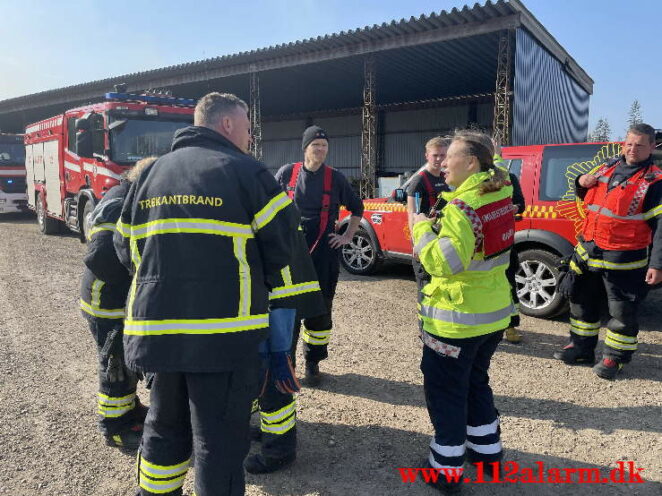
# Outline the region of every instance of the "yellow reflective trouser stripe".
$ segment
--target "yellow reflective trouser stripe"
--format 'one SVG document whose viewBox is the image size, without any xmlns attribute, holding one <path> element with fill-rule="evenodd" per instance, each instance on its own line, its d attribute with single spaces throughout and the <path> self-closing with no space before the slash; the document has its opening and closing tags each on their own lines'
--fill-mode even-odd
<svg viewBox="0 0 662 496">
<path fill-rule="evenodd" d="M 140 321 L 127 319 L 125 322 L 124 331 L 124 335 L 140 335 L 144 336 L 182 334 L 218 334 L 258 329 L 268 327 L 268 314 L 260 314 L 241 317 L 219 319 L 163 320 L 150 320 Z"/>
<path fill-rule="evenodd" d="M 256 231 L 267 225 L 276 215 L 280 211 L 292 203 L 286 193 L 282 192 L 270 200 L 255 216 L 252 223 L 252 227 Z"/>
<path fill-rule="evenodd" d="M 648 264 L 648 258 L 640 260 L 629 262 L 612 262 L 604 260 L 588 258 L 586 263 L 589 267 L 600 268 L 615 270 L 629 270 L 646 267 Z"/>
<path fill-rule="evenodd" d="M 142 456 L 139 462 L 140 466 L 140 471 L 144 474 L 154 479 L 172 477 L 178 476 L 185 473 L 190 466 L 190 459 L 178 464 L 170 465 L 159 465 L 149 462 Z"/>
<path fill-rule="evenodd" d="M 283 278 L 283 284 L 284 286 L 288 286 L 292 285 L 292 280 L 290 266 L 288 265 L 281 270 L 282 280 Z"/>
<path fill-rule="evenodd" d="M 580 336 L 588 337 L 597 336 L 599 332 L 600 326 L 600 322 L 587 322 L 571 318 L 570 320 L 571 328 L 570 330 L 571 332 Z"/>
<path fill-rule="evenodd" d="M 135 408 L 135 400 L 136 394 L 133 393 L 123 397 L 111 397 L 102 393 L 98 393 L 98 404 L 97 413 L 102 416 L 108 418 L 117 418 L 131 411 Z"/>
<path fill-rule="evenodd" d="M 274 288 L 269 294 L 269 298 L 271 300 L 293 296 L 304 293 L 317 291 L 321 291 L 320 284 L 316 281 L 311 282 L 301 283 L 287 286 L 283 286 Z"/>
<path fill-rule="evenodd" d="M 325 345 L 329 343 L 331 333 L 331 329 L 328 330 L 314 331 L 304 328 L 303 330 L 302 339 L 307 343 L 313 345 Z"/>
<path fill-rule="evenodd" d="M 616 349 L 628 351 L 635 351 L 637 348 L 637 337 L 627 336 L 608 330 L 605 337 L 605 345 Z"/>
<path fill-rule="evenodd" d="M 239 304 L 238 315 L 242 317 L 249 316 L 250 314 L 251 298 L 251 270 L 246 257 L 246 239 L 235 237 L 233 241 L 234 254 L 238 262 L 239 297 Z"/>
<path fill-rule="evenodd" d="M 95 317 L 101 318 L 112 319 L 120 319 L 124 318 L 125 314 L 124 308 L 116 309 L 104 309 L 99 307 L 95 307 L 89 304 L 82 299 L 81 298 L 80 303 L 81 310 Z"/>
<path fill-rule="evenodd" d="M 280 435 L 284 434 L 293 428 L 296 423 L 296 404 L 294 400 L 292 402 L 279 410 L 269 413 L 265 412 L 261 412 L 261 431 L 267 433 Z"/>
</svg>

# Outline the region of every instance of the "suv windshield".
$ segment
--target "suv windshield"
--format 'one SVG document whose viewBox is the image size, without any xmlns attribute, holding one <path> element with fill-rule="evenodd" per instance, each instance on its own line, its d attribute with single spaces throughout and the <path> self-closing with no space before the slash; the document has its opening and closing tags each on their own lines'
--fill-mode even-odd
<svg viewBox="0 0 662 496">
<path fill-rule="evenodd" d="M 19 143 L 12 144 L 4 143 L 0 143 L 0 167 L 3 167 L 19 165 L 23 165 L 25 161 L 25 148 L 23 144 Z"/>
<path fill-rule="evenodd" d="M 567 193 L 571 192 L 574 199 L 575 179 L 580 175 L 590 172 L 594 168 L 620 153 L 620 144 L 616 143 L 604 144 L 586 144 L 555 146 L 545 146 L 542 163 L 539 200 L 548 201 L 558 201 L 563 197 L 568 201 Z"/>
<path fill-rule="evenodd" d="M 111 124 L 110 138 L 111 158 L 114 162 L 130 164 L 149 156 L 159 156 L 169 152 L 175 131 L 191 124 L 186 121 L 171 121 L 128 119 L 113 122 L 115 127 Z"/>
</svg>

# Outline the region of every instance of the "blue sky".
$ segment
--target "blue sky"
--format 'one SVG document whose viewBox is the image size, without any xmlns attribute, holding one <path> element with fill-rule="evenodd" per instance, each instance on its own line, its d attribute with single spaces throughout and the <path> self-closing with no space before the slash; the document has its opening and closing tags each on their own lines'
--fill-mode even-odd
<svg viewBox="0 0 662 496">
<path fill-rule="evenodd" d="M 461 0 L 253 0 L 248 1 L 198 0 L 188 1 L 102 0 L 0 0 L 1 37 L 0 46 L 0 100 L 78 83 L 263 47 L 412 16 L 464 6 Z M 635 98 L 641 103 L 644 121 L 662 129 L 662 99 L 659 95 L 662 65 L 656 58 L 662 45 L 659 34 L 661 13 L 659 0 L 522 0 L 525 5 L 595 81 L 590 110 L 590 129 L 600 117 L 608 118 L 614 137 L 624 134 L 628 109 Z"/>
</svg>

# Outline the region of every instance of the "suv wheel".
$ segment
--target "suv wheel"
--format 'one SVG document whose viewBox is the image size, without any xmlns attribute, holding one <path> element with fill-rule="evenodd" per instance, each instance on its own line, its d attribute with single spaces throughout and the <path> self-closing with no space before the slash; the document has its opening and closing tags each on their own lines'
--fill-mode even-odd
<svg viewBox="0 0 662 496">
<path fill-rule="evenodd" d="M 350 273 L 360 275 L 368 275 L 374 273 L 380 264 L 377 246 L 373 242 L 368 233 L 360 229 L 354 235 L 352 241 L 348 244 L 343 246 L 341 250 L 341 261 L 344 268 Z"/>
<path fill-rule="evenodd" d="M 515 278 L 521 313 L 529 316 L 549 318 L 557 315 L 567 309 L 567 302 L 557 291 L 559 276 L 558 267 L 561 258 L 554 253 L 543 250 L 534 249 L 521 251 L 518 255 L 519 265 Z"/>
</svg>

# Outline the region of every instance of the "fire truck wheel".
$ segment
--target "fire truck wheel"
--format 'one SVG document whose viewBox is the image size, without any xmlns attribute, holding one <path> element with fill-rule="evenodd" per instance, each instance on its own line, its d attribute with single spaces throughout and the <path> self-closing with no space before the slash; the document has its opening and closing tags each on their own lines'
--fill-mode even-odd
<svg viewBox="0 0 662 496">
<path fill-rule="evenodd" d="M 378 249 L 373 242 L 368 233 L 360 228 L 354 235 L 352 242 L 342 247 L 341 254 L 341 262 L 344 268 L 350 273 L 360 275 L 369 275 L 375 272 L 378 268 L 381 261 L 378 254 Z"/>
<path fill-rule="evenodd" d="M 518 255 L 519 265 L 515 277 L 518 297 L 520 302 L 520 311 L 525 315 L 542 318 L 551 318 L 567 310 L 567 302 L 557 291 L 559 275 L 558 269 L 560 258 L 557 254 L 541 249 L 522 250 Z"/>
<path fill-rule="evenodd" d="M 84 241 L 88 239 L 88 232 L 91 227 L 91 223 L 92 213 L 94 209 L 94 206 L 91 200 L 86 201 L 83 209 L 83 213 L 81 221 L 81 229 Z"/>
<path fill-rule="evenodd" d="M 43 193 L 40 193 L 36 202 L 36 210 L 39 229 L 42 234 L 55 234 L 60 232 L 60 222 L 56 219 L 51 218 L 47 215 L 45 199 Z"/>
</svg>

